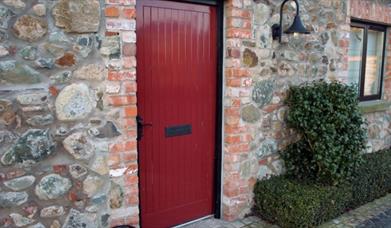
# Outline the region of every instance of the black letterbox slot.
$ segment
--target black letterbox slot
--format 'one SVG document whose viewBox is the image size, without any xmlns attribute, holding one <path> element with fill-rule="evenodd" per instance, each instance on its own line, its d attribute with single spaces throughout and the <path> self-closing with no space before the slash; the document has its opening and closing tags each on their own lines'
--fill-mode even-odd
<svg viewBox="0 0 391 228">
<path fill-rule="evenodd" d="M 188 125 L 181 125 L 173 126 L 169 126 L 165 128 L 165 136 L 168 137 L 173 137 L 178 136 L 191 134 L 192 132 L 192 127 L 189 123 Z"/>
</svg>

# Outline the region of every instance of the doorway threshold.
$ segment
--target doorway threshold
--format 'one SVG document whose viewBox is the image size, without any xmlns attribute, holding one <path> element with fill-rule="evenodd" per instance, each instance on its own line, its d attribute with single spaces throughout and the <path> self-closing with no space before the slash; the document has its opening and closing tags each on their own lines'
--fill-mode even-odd
<svg viewBox="0 0 391 228">
<path fill-rule="evenodd" d="M 173 228 L 182 228 L 186 226 L 191 225 L 193 224 L 201 221 L 204 220 L 211 218 L 215 217 L 213 216 L 215 215 L 207 215 L 209 216 L 202 217 L 198 219 L 190 221 L 186 223 L 182 224 L 172 227 Z"/>
</svg>

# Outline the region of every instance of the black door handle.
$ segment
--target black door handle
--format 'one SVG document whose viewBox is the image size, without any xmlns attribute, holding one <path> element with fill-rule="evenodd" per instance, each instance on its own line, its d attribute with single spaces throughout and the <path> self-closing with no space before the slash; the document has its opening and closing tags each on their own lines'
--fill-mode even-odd
<svg viewBox="0 0 391 228">
<path fill-rule="evenodd" d="M 137 128 L 137 141 L 140 141 L 142 138 L 144 134 L 144 127 L 151 126 L 152 126 L 152 123 L 144 123 L 144 121 L 142 117 L 138 115 L 136 116 Z"/>
</svg>

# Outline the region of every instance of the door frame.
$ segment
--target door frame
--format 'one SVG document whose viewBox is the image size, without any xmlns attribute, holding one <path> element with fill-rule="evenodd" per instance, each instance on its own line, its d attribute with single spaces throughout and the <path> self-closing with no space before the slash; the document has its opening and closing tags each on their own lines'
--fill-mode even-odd
<svg viewBox="0 0 391 228">
<path fill-rule="evenodd" d="M 215 152 L 214 161 L 215 165 L 214 172 L 214 200 L 213 205 L 215 218 L 221 218 L 221 203 L 222 181 L 222 155 L 223 153 L 222 148 L 223 142 L 222 140 L 223 134 L 223 68 L 224 49 L 223 45 L 224 41 L 223 37 L 224 33 L 224 0 L 167 0 L 173 2 L 183 2 L 195 4 L 212 6 L 216 7 L 217 31 L 216 30 L 217 54 L 216 77 L 217 81 L 216 96 L 216 123 L 215 130 L 216 128 L 215 143 Z M 137 153 L 138 165 L 140 165 L 140 156 L 139 141 L 137 141 Z M 139 210 L 140 225 L 142 220 L 141 209 L 141 200 L 138 201 Z M 138 184 L 139 192 L 139 200 L 140 198 L 141 190 L 141 183 L 139 180 Z M 138 177 L 140 181 L 140 172 L 138 172 Z M 138 98 L 138 93 L 136 93 L 136 97 Z M 136 83 L 137 81 L 137 75 L 136 77 Z"/>
</svg>

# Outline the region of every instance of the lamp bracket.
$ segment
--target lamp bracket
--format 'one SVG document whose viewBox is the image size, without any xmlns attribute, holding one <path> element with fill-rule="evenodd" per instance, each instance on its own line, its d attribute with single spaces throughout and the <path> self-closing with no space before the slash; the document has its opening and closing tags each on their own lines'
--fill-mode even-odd
<svg viewBox="0 0 391 228">
<path fill-rule="evenodd" d="M 281 26 L 279 24 L 275 24 L 271 27 L 272 31 L 272 36 L 273 40 L 275 40 L 279 38 L 280 36 L 280 32 Z"/>
</svg>

